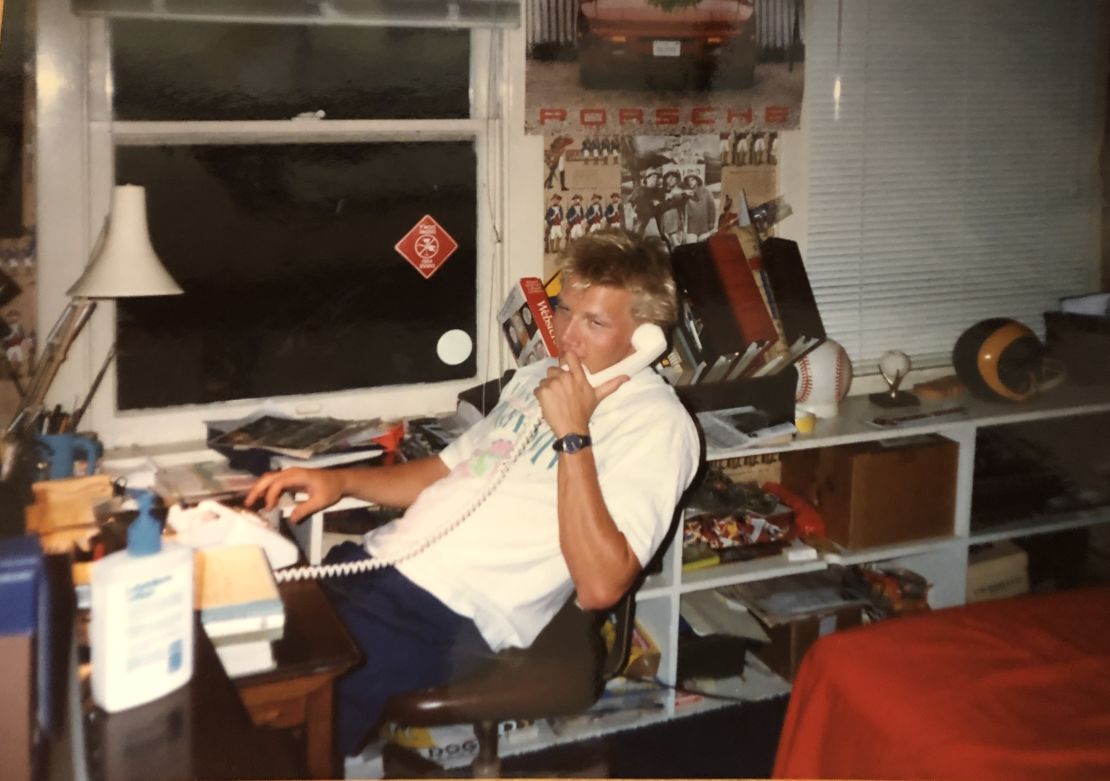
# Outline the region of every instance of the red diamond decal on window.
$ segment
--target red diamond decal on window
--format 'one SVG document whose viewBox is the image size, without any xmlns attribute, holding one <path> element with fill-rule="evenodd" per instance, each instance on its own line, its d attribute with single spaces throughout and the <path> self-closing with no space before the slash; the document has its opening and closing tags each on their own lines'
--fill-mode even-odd
<svg viewBox="0 0 1110 781">
<path fill-rule="evenodd" d="M 413 266 L 426 279 L 430 278 L 458 248 L 457 242 L 430 215 L 426 215 L 396 243 L 395 250 Z"/>
</svg>

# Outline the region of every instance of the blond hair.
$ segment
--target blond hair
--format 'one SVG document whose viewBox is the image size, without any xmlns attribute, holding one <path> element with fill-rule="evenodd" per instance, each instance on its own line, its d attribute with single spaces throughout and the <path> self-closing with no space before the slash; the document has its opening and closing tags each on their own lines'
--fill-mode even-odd
<svg viewBox="0 0 1110 781">
<path fill-rule="evenodd" d="M 677 318 L 676 286 L 672 275 L 670 257 L 663 242 L 653 237 L 642 237 L 623 229 L 602 229 L 578 239 L 568 247 L 561 263 L 562 285 L 584 290 L 596 284 L 626 290 L 632 294 L 632 315 L 638 322 L 653 322 L 665 328 L 673 325 Z"/>
</svg>

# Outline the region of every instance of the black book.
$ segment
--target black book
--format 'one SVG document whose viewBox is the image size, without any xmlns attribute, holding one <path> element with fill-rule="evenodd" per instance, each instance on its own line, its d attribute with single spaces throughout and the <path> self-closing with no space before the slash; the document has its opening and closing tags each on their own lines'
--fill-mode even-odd
<svg viewBox="0 0 1110 781">
<path fill-rule="evenodd" d="M 827 334 L 805 268 L 803 260 L 796 242 L 775 237 L 764 240 L 762 247 L 763 263 L 777 306 L 785 337 L 790 349 L 791 359 L 795 360 L 825 341 Z"/>
<path fill-rule="evenodd" d="M 713 371 L 713 377 L 698 376 L 696 382 L 723 378 L 734 361 L 744 354 L 750 342 L 745 336 L 724 292 L 716 266 L 707 244 L 700 242 L 678 246 L 672 254 L 672 265 L 676 282 L 699 327 L 695 336 L 701 351 L 700 359 L 706 364 L 706 372 Z"/>
</svg>

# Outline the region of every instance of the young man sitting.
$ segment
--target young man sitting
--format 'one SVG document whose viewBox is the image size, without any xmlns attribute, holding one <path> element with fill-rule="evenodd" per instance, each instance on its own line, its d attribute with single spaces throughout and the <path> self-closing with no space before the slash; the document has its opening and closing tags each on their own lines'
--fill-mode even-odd
<svg viewBox="0 0 1110 781">
<path fill-rule="evenodd" d="M 639 323 L 674 324 L 677 308 L 669 258 L 659 243 L 621 230 L 605 230 L 584 237 L 568 251 L 554 324 L 560 357 L 522 367 L 505 387 L 494 410 L 435 457 L 382 467 L 329 470 L 290 469 L 261 476 L 246 499 L 273 508 L 284 491 L 299 490 L 308 494 L 290 515 L 294 523 L 348 495 L 384 505 L 408 508 L 403 517 L 365 536 L 364 544 L 334 551 L 329 559 L 399 559 L 394 566 L 326 581 L 339 611 L 365 655 L 365 662 L 338 682 L 336 719 L 339 748 L 348 755 L 363 744 L 390 695 L 445 683 L 492 651 L 528 646 L 573 593 L 584 610 L 604 609 L 615 603 L 632 584 L 666 536 L 677 502 L 698 469 L 699 443 L 695 426 L 670 387 L 649 368 L 613 378 L 593 388 L 583 371 L 598 372 L 633 353 L 631 337 Z M 491 475 L 505 471 L 491 491 Z M 456 520 L 458 525 L 428 544 Z"/>
</svg>

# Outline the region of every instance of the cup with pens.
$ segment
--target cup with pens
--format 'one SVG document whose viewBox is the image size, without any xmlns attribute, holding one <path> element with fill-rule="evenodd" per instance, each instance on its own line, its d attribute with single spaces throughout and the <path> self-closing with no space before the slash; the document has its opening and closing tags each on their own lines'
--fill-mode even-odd
<svg viewBox="0 0 1110 781">
<path fill-rule="evenodd" d="M 36 438 L 39 461 L 38 479 L 54 480 L 73 476 L 80 463 L 84 463 L 83 474 L 93 475 L 103 451 L 102 443 L 97 438 L 73 432 L 39 434 Z"/>
</svg>

